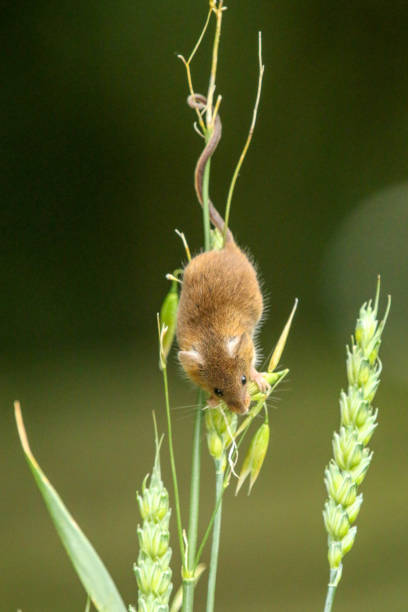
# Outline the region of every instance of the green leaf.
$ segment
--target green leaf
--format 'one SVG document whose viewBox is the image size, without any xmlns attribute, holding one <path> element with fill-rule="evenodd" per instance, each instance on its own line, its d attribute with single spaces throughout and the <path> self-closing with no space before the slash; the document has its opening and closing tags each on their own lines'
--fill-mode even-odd
<svg viewBox="0 0 408 612">
<path fill-rule="evenodd" d="M 15 402 L 14 406 L 16 423 L 21 444 L 26 458 L 62 542 L 85 589 L 96 609 L 101 612 L 127 612 L 126 607 L 110 575 L 91 544 L 70 514 L 56 491 L 48 480 L 31 452 L 25 430 L 19 402 Z"/>
</svg>

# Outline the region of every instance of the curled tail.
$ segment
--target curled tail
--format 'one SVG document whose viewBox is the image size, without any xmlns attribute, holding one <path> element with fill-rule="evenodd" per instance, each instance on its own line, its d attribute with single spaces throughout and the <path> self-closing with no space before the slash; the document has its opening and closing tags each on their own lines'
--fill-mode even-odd
<svg viewBox="0 0 408 612">
<path fill-rule="evenodd" d="M 194 174 L 194 181 L 197 198 L 203 207 L 203 197 L 202 190 L 204 170 L 207 162 L 213 154 L 220 140 L 222 132 L 222 126 L 220 118 L 217 112 L 215 119 L 213 132 L 201 154 L 197 162 Z M 213 204 L 211 200 L 208 200 L 209 213 L 210 219 L 214 226 L 224 235 L 225 222 Z M 187 102 L 191 108 L 197 108 L 201 110 L 205 109 L 207 102 L 206 97 L 200 94 L 189 95 Z M 228 227 L 225 234 L 225 243 L 234 242 L 233 236 Z"/>
</svg>

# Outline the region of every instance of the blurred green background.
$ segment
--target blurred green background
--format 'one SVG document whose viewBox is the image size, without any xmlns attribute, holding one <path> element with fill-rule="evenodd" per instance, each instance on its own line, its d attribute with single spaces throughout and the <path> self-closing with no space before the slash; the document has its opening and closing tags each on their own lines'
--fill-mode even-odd
<svg viewBox="0 0 408 612">
<path fill-rule="evenodd" d="M 1 609 L 31 612 L 83 610 L 86 598 L 59 542 L 19 449 L 11 407 L 13 399 L 20 398 L 34 454 L 107 564 L 127 602 L 137 601 L 131 563 L 137 558 L 135 491 L 153 463 L 152 408 L 157 411 L 161 429 L 165 427 L 160 377 L 157 367 L 155 314 L 169 285 L 163 275 L 178 266 L 184 252 L 173 228 L 184 230 L 195 252 L 202 243 L 201 215 L 193 193 L 192 172 L 202 144 L 192 129 L 193 114 L 185 103 L 187 91 L 183 67 L 175 55 L 190 52 L 205 18 L 207 1 L 189 1 L 53 3 L 41 0 L 23 8 L 19 3 L 2 2 L 3 68 L 1 174 L 1 382 L 0 473 Z M 328 574 L 325 535 L 321 515 L 324 498 L 323 470 L 331 455 L 330 437 L 338 422 L 338 394 L 345 381 L 344 350 L 360 304 L 374 294 L 377 273 L 383 274 L 383 307 L 386 293 L 392 293 L 393 305 L 382 352 L 384 374 L 377 400 L 380 425 L 372 441 L 375 457 L 363 489 L 365 500 L 359 519 L 356 545 L 346 560 L 335 611 L 407 611 L 407 390 L 408 206 L 408 4 L 402 1 L 359 0 L 349 3 L 230 0 L 224 18 L 218 84 L 222 99 L 223 137 L 212 166 L 211 194 L 222 211 L 232 171 L 247 133 L 257 82 L 257 31 L 262 28 L 266 74 L 255 139 L 241 174 L 233 204 L 231 226 L 240 243 L 249 247 L 260 267 L 270 310 L 260 338 L 266 356 L 272 348 L 296 297 L 301 300 L 283 362 L 292 372 L 271 402 L 272 442 L 265 467 L 251 497 L 226 495 L 216 610 L 299 611 L 322 610 Z M 194 391 L 183 382 L 173 355 L 170 367 L 172 404 L 185 519 L 193 416 Z M 201 529 L 212 508 L 212 466 L 204 453 Z M 193 67 L 197 91 L 207 89 L 210 41 L 205 42 Z M 204 608 L 205 577 L 198 590 L 197 611 Z M 163 454 L 164 475 L 170 488 L 166 449 Z M 175 552 L 173 568 L 178 583 L 179 561 Z"/>
</svg>

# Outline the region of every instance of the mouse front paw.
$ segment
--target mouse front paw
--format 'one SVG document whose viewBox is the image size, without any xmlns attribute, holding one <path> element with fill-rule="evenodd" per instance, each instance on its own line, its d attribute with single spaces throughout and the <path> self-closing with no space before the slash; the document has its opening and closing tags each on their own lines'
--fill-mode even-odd
<svg viewBox="0 0 408 612">
<path fill-rule="evenodd" d="M 271 386 L 270 385 L 265 379 L 262 374 L 253 368 L 251 372 L 251 380 L 253 380 L 257 385 L 259 389 L 262 393 L 266 393 L 270 390 Z"/>
</svg>

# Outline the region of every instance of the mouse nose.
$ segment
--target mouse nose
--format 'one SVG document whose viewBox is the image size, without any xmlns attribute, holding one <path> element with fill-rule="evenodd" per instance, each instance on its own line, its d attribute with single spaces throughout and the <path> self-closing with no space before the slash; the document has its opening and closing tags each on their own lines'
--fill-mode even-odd
<svg viewBox="0 0 408 612">
<path fill-rule="evenodd" d="M 246 413 L 248 409 L 242 404 L 236 403 L 232 404 L 230 404 L 229 407 L 233 412 L 240 414 L 244 414 Z"/>
<path fill-rule="evenodd" d="M 234 412 L 238 413 L 239 414 L 244 414 L 248 411 L 249 407 L 250 399 L 248 396 L 248 400 L 240 401 L 233 402 L 229 404 L 229 408 Z"/>
</svg>

